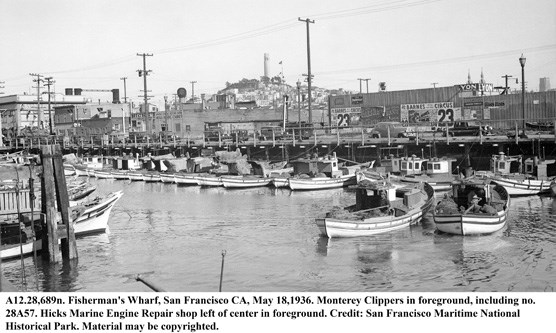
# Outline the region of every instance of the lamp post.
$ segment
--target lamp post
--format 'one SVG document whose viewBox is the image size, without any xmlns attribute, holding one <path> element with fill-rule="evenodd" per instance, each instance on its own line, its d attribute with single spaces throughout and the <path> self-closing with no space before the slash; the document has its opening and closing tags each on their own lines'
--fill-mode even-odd
<svg viewBox="0 0 556 333">
<path fill-rule="evenodd" d="M 522 109 L 522 134 L 524 137 L 526 136 L 525 131 L 525 86 L 524 73 L 524 69 L 526 61 L 526 59 L 522 54 L 519 60 L 521 67 L 522 71 L 522 99 L 521 103 Z"/>
</svg>

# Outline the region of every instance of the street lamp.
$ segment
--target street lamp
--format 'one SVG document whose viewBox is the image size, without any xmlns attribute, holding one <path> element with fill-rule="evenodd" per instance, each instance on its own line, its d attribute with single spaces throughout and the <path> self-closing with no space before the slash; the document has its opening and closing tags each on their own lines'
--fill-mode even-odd
<svg viewBox="0 0 556 333">
<path fill-rule="evenodd" d="M 522 124 L 522 128 L 523 132 L 522 133 L 524 138 L 526 136 L 525 131 L 525 86 L 524 73 L 524 69 L 526 61 L 526 59 L 522 54 L 519 60 L 521 66 L 522 72 L 522 104 L 522 119 L 523 117 Z"/>
</svg>

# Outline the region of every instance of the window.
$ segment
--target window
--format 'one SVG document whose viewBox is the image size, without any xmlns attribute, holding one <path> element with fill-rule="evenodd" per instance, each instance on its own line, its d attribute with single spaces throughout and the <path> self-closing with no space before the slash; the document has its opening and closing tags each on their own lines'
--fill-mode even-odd
<svg viewBox="0 0 556 333">
<path fill-rule="evenodd" d="M 403 170 L 407 170 L 407 162 L 402 162 L 401 165 L 401 169 Z"/>
<path fill-rule="evenodd" d="M 440 163 L 435 163 L 434 166 L 434 170 L 440 170 L 441 166 L 440 168 Z"/>
<path fill-rule="evenodd" d="M 415 162 L 414 169 L 416 170 L 420 169 L 420 163 L 419 162 Z"/>
<path fill-rule="evenodd" d="M 501 170 L 505 170 L 506 166 L 505 167 L 506 163 L 504 162 L 499 162 L 499 164 L 498 169 Z"/>
</svg>

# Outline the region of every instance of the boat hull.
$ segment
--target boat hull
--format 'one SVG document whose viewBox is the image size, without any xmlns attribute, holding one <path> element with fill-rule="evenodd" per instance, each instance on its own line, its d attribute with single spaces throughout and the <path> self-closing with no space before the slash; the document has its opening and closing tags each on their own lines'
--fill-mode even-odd
<svg viewBox="0 0 556 333">
<path fill-rule="evenodd" d="M 109 217 L 112 209 L 118 200 L 122 197 L 123 193 L 122 191 L 118 191 L 109 195 L 106 199 L 99 203 L 86 208 L 74 222 L 74 232 L 75 236 L 83 236 L 92 234 L 105 232 L 107 230 Z M 6 260 L 20 257 L 21 255 L 25 256 L 33 253 L 33 242 L 30 240 L 23 244 L 15 244 L 8 246 L 3 245 L 0 251 L 0 257 L 2 260 Z M 42 248 L 42 240 L 35 241 L 35 250 L 39 252 Z"/>
<path fill-rule="evenodd" d="M 479 235 L 490 234 L 500 230 L 505 226 L 507 218 L 507 211 L 500 211 L 497 215 L 487 216 L 483 214 L 472 214 L 450 215 L 435 215 L 434 218 L 435 223 L 438 230 L 447 233 L 464 236 L 467 235 Z"/>
<path fill-rule="evenodd" d="M 176 183 L 179 185 L 190 185 L 197 186 L 198 184 L 197 178 L 198 174 L 174 174 L 174 178 Z"/>
<path fill-rule="evenodd" d="M 345 177 L 331 178 L 327 177 L 317 178 L 288 178 L 288 185 L 291 190 L 316 190 L 327 189 L 340 188 L 345 186 L 354 185 L 356 184 L 356 175 L 350 175 L 349 177 Z"/>
<path fill-rule="evenodd" d="M 214 187 L 223 186 L 222 182 L 221 177 L 213 176 L 198 176 L 197 178 L 196 176 L 197 183 L 199 186 L 208 187 Z"/>
<path fill-rule="evenodd" d="M 266 178 L 259 178 L 229 177 L 221 177 L 221 181 L 224 187 L 229 188 L 244 188 L 263 187 L 268 186 L 272 180 L 272 178 L 264 177 Z"/>
<path fill-rule="evenodd" d="M 551 181 L 545 180 L 515 179 L 500 177 L 489 177 L 492 181 L 504 187 L 510 196 L 522 196 L 535 195 L 549 193 L 551 188 Z"/>
<path fill-rule="evenodd" d="M 330 238 L 349 237 L 355 237 L 368 236 L 390 232 L 408 227 L 413 224 L 419 223 L 431 207 L 434 201 L 434 191 L 431 186 L 425 183 L 424 188 L 423 198 L 420 203 L 411 208 L 404 214 L 399 216 L 391 215 L 381 216 L 362 219 L 358 219 L 324 218 L 317 218 L 316 223 L 322 235 Z"/>
</svg>

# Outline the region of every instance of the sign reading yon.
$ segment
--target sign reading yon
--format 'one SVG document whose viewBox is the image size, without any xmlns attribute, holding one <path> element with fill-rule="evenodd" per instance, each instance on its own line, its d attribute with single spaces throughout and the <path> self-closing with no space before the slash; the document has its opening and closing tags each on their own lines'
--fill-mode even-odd
<svg viewBox="0 0 556 333">
<path fill-rule="evenodd" d="M 487 83 L 483 84 L 479 83 L 469 83 L 465 84 L 455 85 L 458 87 L 463 91 L 475 91 L 492 92 L 493 90 L 493 84 L 491 83 Z"/>
<path fill-rule="evenodd" d="M 452 102 L 442 102 L 438 103 L 426 103 L 404 104 L 400 106 L 401 110 L 400 111 L 401 121 L 409 124 L 422 123 L 452 122 L 461 119 L 461 108 L 455 108 Z"/>
</svg>

